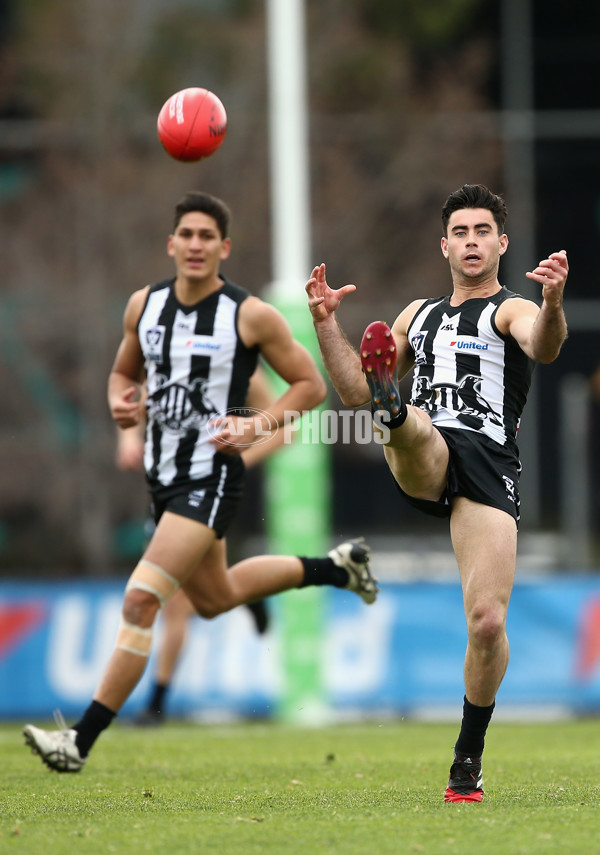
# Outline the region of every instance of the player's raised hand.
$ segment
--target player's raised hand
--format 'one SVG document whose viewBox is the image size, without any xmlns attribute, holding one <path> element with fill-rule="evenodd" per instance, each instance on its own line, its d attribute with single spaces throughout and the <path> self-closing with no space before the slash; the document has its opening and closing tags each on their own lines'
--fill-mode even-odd
<svg viewBox="0 0 600 855">
<path fill-rule="evenodd" d="M 305 288 L 308 295 L 308 305 L 315 322 L 323 321 L 337 310 L 344 296 L 355 291 L 357 287 L 351 283 L 338 289 L 331 289 L 328 285 L 326 279 L 326 264 L 322 264 L 314 268 Z"/>
<path fill-rule="evenodd" d="M 569 268 L 566 251 L 562 250 L 559 252 L 553 253 L 546 259 L 542 260 L 534 270 L 525 274 L 528 278 L 538 282 L 542 285 L 542 295 L 545 302 L 552 303 L 558 303 L 562 302 L 562 297 L 568 274 Z"/>
</svg>

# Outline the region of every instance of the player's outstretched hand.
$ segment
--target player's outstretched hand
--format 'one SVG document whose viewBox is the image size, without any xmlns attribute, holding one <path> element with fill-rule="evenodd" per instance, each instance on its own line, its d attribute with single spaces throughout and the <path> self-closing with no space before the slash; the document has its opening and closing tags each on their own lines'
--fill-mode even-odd
<svg viewBox="0 0 600 855">
<path fill-rule="evenodd" d="M 349 284 L 335 290 L 329 287 L 326 280 L 326 265 L 322 263 L 314 268 L 305 288 L 308 295 L 308 305 L 314 322 L 323 321 L 337 310 L 344 296 L 357 290 L 355 285 Z"/>
<path fill-rule="evenodd" d="M 561 304 L 563 293 L 569 270 L 566 250 L 561 250 L 560 252 L 552 253 L 548 258 L 541 261 L 536 269 L 525 274 L 528 278 L 538 282 L 542 285 L 542 295 L 545 302 L 552 304 Z"/>
</svg>

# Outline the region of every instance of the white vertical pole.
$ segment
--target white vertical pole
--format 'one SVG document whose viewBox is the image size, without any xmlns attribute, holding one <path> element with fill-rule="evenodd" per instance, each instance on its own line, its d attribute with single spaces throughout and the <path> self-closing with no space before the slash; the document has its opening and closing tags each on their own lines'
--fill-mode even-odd
<svg viewBox="0 0 600 855">
<path fill-rule="evenodd" d="M 305 50 L 304 0 L 267 0 L 270 120 L 270 163 L 272 235 L 272 280 L 269 298 L 287 318 L 295 336 L 318 360 L 318 347 L 303 287 L 311 270 L 309 176 Z M 267 462 L 266 498 L 269 544 L 273 552 L 305 556 L 324 554 L 329 535 L 330 483 L 328 446 L 319 442 L 309 443 L 298 439 L 290 447 L 281 451 Z M 293 591 L 278 597 L 281 608 L 281 642 L 284 684 L 279 713 L 285 720 L 319 722 L 327 715 L 327 702 L 324 696 L 322 667 L 323 591 L 320 587 L 309 587 L 302 591 Z"/>
<path fill-rule="evenodd" d="M 270 182 L 271 186 L 273 287 L 277 293 L 286 292 L 288 296 L 295 296 L 298 283 L 304 283 L 312 266 L 310 262 L 310 217 L 305 46 L 304 0 L 267 0 L 267 32 L 269 71 Z"/>
</svg>

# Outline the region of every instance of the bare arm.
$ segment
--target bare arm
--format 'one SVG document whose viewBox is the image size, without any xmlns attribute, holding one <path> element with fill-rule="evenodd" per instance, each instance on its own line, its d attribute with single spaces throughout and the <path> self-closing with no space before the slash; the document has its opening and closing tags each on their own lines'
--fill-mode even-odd
<svg viewBox="0 0 600 855">
<path fill-rule="evenodd" d="M 350 344 L 334 316 L 333 315 L 323 321 L 315 322 L 315 329 L 325 368 L 341 400 L 345 406 L 354 407 L 364 404 L 369 398 L 369 392 L 362 370 L 359 355 Z"/>
<path fill-rule="evenodd" d="M 143 468 L 144 446 L 144 434 L 141 428 L 142 422 L 131 427 L 118 430 L 116 451 L 115 456 L 115 461 L 118 468 L 125 471 L 141 471 Z"/>
<path fill-rule="evenodd" d="M 137 327 L 148 289 L 143 289 L 131 295 L 124 314 L 124 333 L 108 381 L 108 402 L 112 417 L 121 428 L 129 428 L 139 423 L 143 415 L 144 407 L 141 391 L 143 372 L 143 357 L 137 333 Z"/>
<path fill-rule="evenodd" d="M 347 340 L 335 317 L 335 313 L 345 295 L 356 291 L 355 285 L 347 285 L 335 291 L 327 285 L 325 264 L 313 268 L 311 278 L 307 281 L 306 290 L 309 298 L 308 303 L 311 312 L 325 367 L 344 405 L 354 407 L 364 404 L 370 397 L 367 384 L 362 370 L 360 357 Z M 407 330 L 417 308 L 424 301 L 414 301 L 398 317 L 392 329 L 398 352 L 398 375 L 402 378 L 413 365 L 413 353 L 408 342 Z"/>
<path fill-rule="evenodd" d="M 250 347 L 258 346 L 262 356 L 275 372 L 288 384 L 288 389 L 267 409 L 278 425 L 282 425 L 288 422 L 287 413 L 293 411 L 302 412 L 311 410 L 325 399 L 327 391 L 325 383 L 314 360 L 306 348 L 294 338 L 288 323 L 281 313 L 271 305 L 255 297 L 250 297 L 241 305 L 239 321 L 240 334 L 245 344 Z"/>
<path fill-rule="evenodd" d="M 314 268 L 305 288 L 308 295 L 308 301 L 325 368 L 344 405 L 349 406 L 359 406 L 369 399 L 368 388 L 362 370 L 359 357 L 348 341 L 337 321 L 335 314 L 344 296 L 357 290 L 354 285 L 347 285 L 335 290 L 327 285 L 325 263 Z"/>
<path fill-rule="evenodd" d="M 392 332 L 397 349 L 397 370 L 398 378 L 401 379 L 414 367 L 414 361 L 415 355 L 408 338 L 408 329 L 417 312 L 426 300 L 418 299 L 410 303 L 400 314 L 397 318 L 392 327 Z"/>
<path fill-rule="evenodd" d="M 260 365 L 255 371 L 250 380 L 247 401 L 247 406 L 251 409 L 265 411 L 271 407 L 275 400 L 266 372 Z M 241 455 L 247 468 L 250 468 L 261 463 L 275 452 L 283 443 L 286 435 L 284 430 L 277 429 L 267 438 L 259 439 L 243 451 Z"/>
<path fill-rule="evenodd" d="M 267 408 L 263 409 L 263 415 L 232 424 L 231 419 L 217 419 L 214 424 L 218 429 L 212 440 L 224 454 L 237 454 L 249 446 L 255 438 L 265 431 L 269 432 L 292 421 L 304 412 L 312 409 L 324 400 L 327 392 L 326 385 L 310 353 L 293 337 L 289 326 L 283 315 L 272 306 L 255 297 L 249 297 L 242 303 L 239 313 L 239 331 L 242 341 L 249 347 L 258 347 L 264 359 L 288 385 L 287 390 Z"/>
<path fill-rule="evenodd" d="M 552 254 L 533 271 L 526 273 L 527 277 L 542 284 L 542 296 L 543 300 L 541 308 L 531 301 L 519 300 L 507 301 L 499 308 L 497 322 L 500 330 L 513 336 L 523 351 L 533 360 L 543 363 L 549 363 L 556 359 L 567 336 L 567 326 L 563 308 L 563 295 L 569 269 L 565 250 Z"/>
</svg>

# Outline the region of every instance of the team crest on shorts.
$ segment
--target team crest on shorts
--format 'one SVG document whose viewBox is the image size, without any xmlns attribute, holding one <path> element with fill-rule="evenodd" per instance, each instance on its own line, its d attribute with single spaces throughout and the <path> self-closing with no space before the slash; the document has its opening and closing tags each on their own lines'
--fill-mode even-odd
<svg viewBox="0 0 600 855">
<path fill-rule="evenodd" d="M 192 507 L 198 508 L 201 504 L 205 496 L 206 490 L 193 490 L 188 495 L 188 504 Z"/>
</svg>

